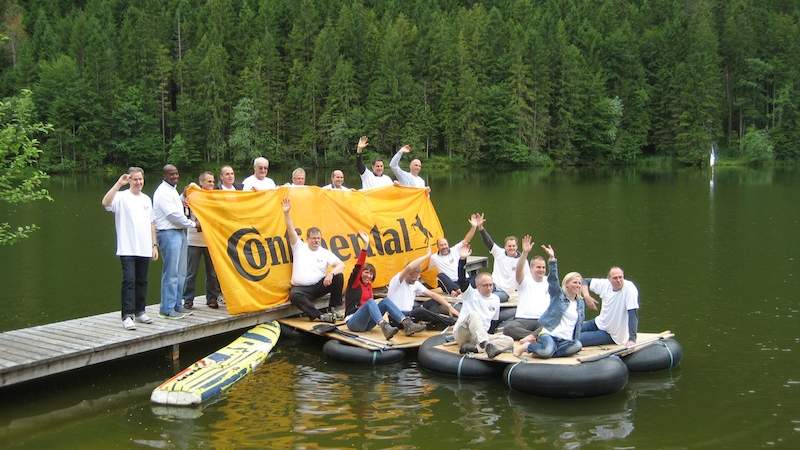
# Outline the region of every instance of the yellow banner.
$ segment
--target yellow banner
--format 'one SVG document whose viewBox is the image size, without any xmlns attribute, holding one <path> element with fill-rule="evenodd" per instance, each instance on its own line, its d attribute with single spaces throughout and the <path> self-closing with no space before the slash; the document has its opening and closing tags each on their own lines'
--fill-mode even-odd
<svg viewBox="0 0 800 450">
<path fill-rule="evenodd" d="M 346 263 L 344 275 L 346 282 L 362 246 L 357 236 L 359 231 L 369 232 L 371 238 L 367 261 L 375 265 L 377 274 L 374 286 L 383 286 L 410 261 L 426 253 L 428 247 L 435 247 L 436 239 L 443 236 L 443 230 L 426 190 L 422 189 L 394 186 L 364 191 L 348 191 L 326 190 L 314 186 L 289 188 L 284 186 L 275 190 L 254 192 L 189 189 L 186 196 L 192 210 L 199 220 L 230 314 L 262 310 L 288 300 L 292 267 L 292 253 L 287 238 L 281 203 L 283 198 L 290 198 L 292 207 L 290 214 L 303 239 L 308 228 L 315 226 L 322 231 L 323 245 Z M 423 280 L 432 286 L 436 286 L 435 272 L 430 270 L 423 273 Z"/>
</svg>

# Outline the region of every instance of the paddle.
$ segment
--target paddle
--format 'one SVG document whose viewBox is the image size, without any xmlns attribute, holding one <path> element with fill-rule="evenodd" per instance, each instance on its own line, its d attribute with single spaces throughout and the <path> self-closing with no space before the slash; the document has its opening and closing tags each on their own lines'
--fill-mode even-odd
<svg viewBox="0 0 800 450">
<path fill-rule="evenodd" d="M 671 331 L 667 330 L 659 334 L 655 340 L 638 343 L 632 346 L 613 350 L 585 357 L 579 357 L 576 359 L 582 363 L 597 361 L 613 355 L 624 356 L 642 348 L 649 346 L 661 340 L 675 336 Z"/>
<path fill-rule="evenodd" d="M 390 342 L 385 342 L 379 341 L 353 333 L 347 332 L 340 329 L 334 324 L 321 323 L 312 327 L 311 331 L 318 334 L 336 333 L 361 342 L 368 346 L 377 347 L 382 350 L 384 350 L 394 345 Z"/>
</svg>

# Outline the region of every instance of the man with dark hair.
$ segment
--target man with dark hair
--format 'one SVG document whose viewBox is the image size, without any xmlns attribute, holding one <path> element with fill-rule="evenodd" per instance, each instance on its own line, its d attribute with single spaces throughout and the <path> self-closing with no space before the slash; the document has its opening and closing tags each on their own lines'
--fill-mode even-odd
<svg viewBox="0 0 800 450">
<path fill-rule="evenodd" d="M 204 262 L 206 277 L 206 305 L 216 310 L 219 306 L 218 300 L 221 295 L 219 283 L 201 228 L 199 227 L 187 229 L 187 240 L 188 244 L 187 257 L 187 272 L 183 294 L 183 303 L 185 308 L 192 309 L 195 295 L 195 281 L 201 258 Z M 210 172 L 203 172 L 198 178 L 199 188 L 206 190 L 213 190 L 215 184 L 214 175 Z M 190 210 L 189 219 L 196 220 L 194 214 Z"/>
<path fill-rule="evenodd" d="M 534 245 L 533 238 L 529 235 L 524 235 L 522 242 L 522 251 L 516 266 L 516 280 L 518 284 L 518 304 L 514 319 L 503 324 L 503 332 L 515 340 L 520 340 L 531 334 L 540 327 L 538 320 L 548 307 L 550 302 L 550 296 L 548 290 L 548 282 L 546 278 L 546 263 L 543 257 L 537 255 L 532 258 L 528 267 L 527 257 Z"/>
<path fill-rule="evenodd" d="M 188 311 L 181 305 L 181 301 L 186 274 L 187 251 L 186 228 L 196 228 L 196 223 L 185 216 L 184 207 L 176 188 L 179 177 L 178 169 L 173 165 L 168 164 L 163 167 L 163 181 L 155 191 L 153 199 L 154 220 L 157 231 L 157 237 L 163 262 L 161 285 L 161 302 L 159 314 L 162 318 L 177 319 L 183 319 Z"/>
<path fill-rule="evenodd" d="M 343 306 L 342 297 L 342 291 L 344 283 L 343 274 L 345 264 L 329 250 L 321 246 L 322 235 L 319 229 L 315 227 L 309 228 L 307 232 L 307 243 L 302 241 L 298 235 L 290 215 L 291 204 L 288 198 L 282 201 L 282 206 L 287 229 L 287 234 L 293 255 L 292 277 L 291 281 L 292 285 L 289 296 L 290 302 L 308 316 L 312 320 L 334 323 L 338 315 L 344 317 L 343 310 L 340 315 L 334 310 Z M 314 301 L 328 292 L 330 295 L 329 306 L 331 311 L 322 314 L 316 307 Z"/>
<path fill-rule="evenodd" d="M 362 182 L 362 190 L 385 186 L 390 186 L 394 183 L 391 178 L 384 174 L 384 163 L 382 159 L 375 159 L 372 165 L 372 170 L 368 169 L 364 164 L 362 158 L 362 154 L 364 150 L 368 145 L 368 140 L 367 136 L 362 136 L 359 141 L 356 148 L 356 157 L 357 169 L 360 175 Z"/>
<path fill-rule="evenodd" d="M 437 253 L 431 256 L 430 261 L 438 270 L 438 280 L 443 292 L 455 297 L 461 294 L 461 290 L 458 284 L 458 266 L 460 251 L 463 246 L 469 244 L 474 236 L 477 228 L 479 214 L 476 213 L 471 215 L 468 221 L 470 228 L 465 235 L 463 239 L 452 246 L 450 246 L 446 238 L 442 237 L 437 240 Z"/>
<path fill-rule="evenodd" d="M 151 324 L 152 320 L 146 313 L 147 277 L 150 260 L 158 260 L 158 246 L 156 242 L 156 230 L 154 224 L 153 210 L 150 197 L 142 192 L 144 184 L 144 173 L 140 167 L 130 167 L 128 173 L 122 174 L 100 201 L 106 210 L 114 213 L 116 233 L 117 251 L 122 267 L 121 312 L 124 329 L 135 330 L 135 322 Z M 130 188 L 123 191 L 118 190 L 129 183 Z"/>
<path fill-rule="evenodd" d="M 504 245 L 501 249 L 494 241 L 485 228 L 485 218 L 482 213 L 478 219 L 478 228 L 482 239 L 485 244 L 494 258 L 492 274 L 492 278 L 494 282 L 494 291 L 499 297 L 501 302 L 507 302 L 511 294 L 516 292 L 518 286 L 515 275 L 519 254 L 517 248 L 517 238 L 514 236 L 507 236 L 504 240 Z"/>
</svg>

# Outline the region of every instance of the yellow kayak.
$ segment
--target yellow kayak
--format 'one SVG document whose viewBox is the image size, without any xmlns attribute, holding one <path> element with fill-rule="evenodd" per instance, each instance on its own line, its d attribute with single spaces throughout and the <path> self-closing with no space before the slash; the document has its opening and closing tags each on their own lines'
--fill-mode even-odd
<svg viewBox="0 0 800 450">
<path fill-rule="evenodd" d="M 196 362 L 155 388 L 151 396 L 151 401 L 158 404 L 184 406 L 200 404 L 220 394 L 253 370 L 265 360 L 279 338 L 281 328 L 277 322 L 269 322 L 252 328 L 228 345 Z"/>
</svg>

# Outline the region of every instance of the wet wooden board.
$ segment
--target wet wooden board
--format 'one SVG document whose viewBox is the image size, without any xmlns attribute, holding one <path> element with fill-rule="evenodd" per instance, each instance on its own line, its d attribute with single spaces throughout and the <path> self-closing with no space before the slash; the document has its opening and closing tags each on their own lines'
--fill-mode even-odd
<svg viewBox="0 0 800 450">
<path fill-rule="evenodd" d="M 379 349 L 382 345 L 389 349 L 394 349 L 417 348 L 428 338 L 434 336 L 439 335 L 442 331 L 423 331 L 411 336 L 406 336 L 401 329 L 390 341 L 386 341 L 379 327 L 376 327 L 366 332 L 354 332 L 349 330 L 343 320 L 334 324 L 344 332 L 364 337 L 370 341 L 367 342 L 334 332 L 325 333 L 324 336 L 329 338 L 338 340 L 354 346 L 371 350 Z M 317 321 L 311 321 L 304 317 L 292 318 L 280 319 L 279 322 L 292 328 L 312 334 L 318 334 L 313 331 L 313 327 L 317 326 L 325 323 Z"/>
<path fill-rule="evenodd" d="M 484 352 L 471 354 L 468 357 L 488 361 L 493 361 L 511 364 L 522 361 L 527 363 L 544 364 L 571 365 L 581 364 L 581 359 L 592 359 L 604 355 L 608 355 L 625 350 L 625 346 L 621 345 L 605 345 L 597 346 L 585 347 L 575 355 L 568 357 L 562 357 L 546 359 L 541 359 L 530 356 L 530 354 L 523 354 L 522 358 L 518 358 L 509 352 L 503 353 L 491 360 Z M 675 336 L 669 331 L 665 331 L 660 333 L 637 333 L 637 347 L 624 352 L 624 354 L 629 354 L 640 350 L 660 340 Z M 459 354 L 459 346 L 454 343 L 445 343 L 434 348 L 456 354 Z"/>
</svg>

